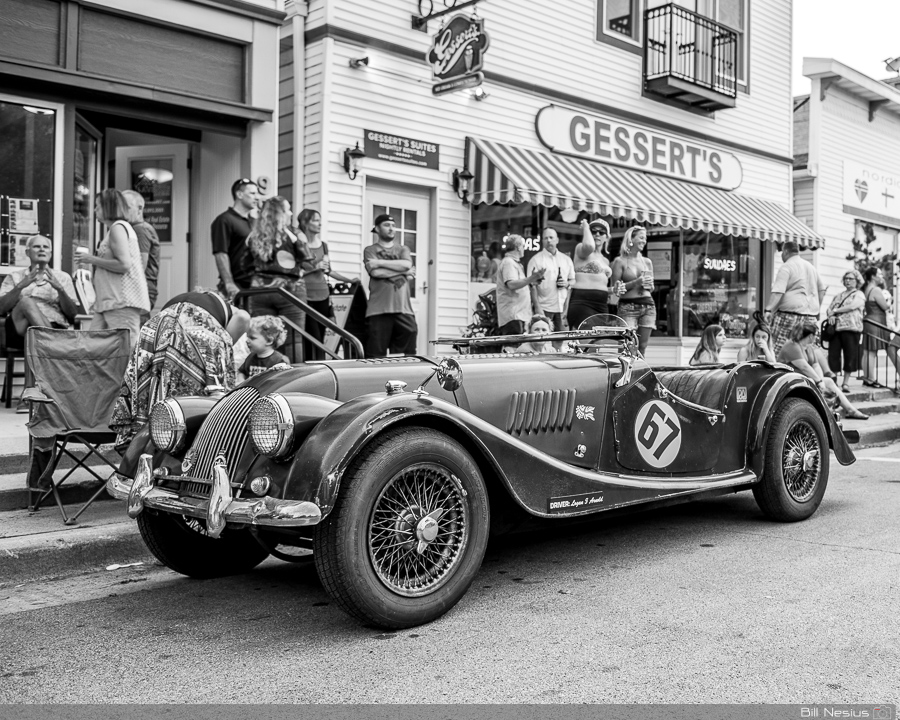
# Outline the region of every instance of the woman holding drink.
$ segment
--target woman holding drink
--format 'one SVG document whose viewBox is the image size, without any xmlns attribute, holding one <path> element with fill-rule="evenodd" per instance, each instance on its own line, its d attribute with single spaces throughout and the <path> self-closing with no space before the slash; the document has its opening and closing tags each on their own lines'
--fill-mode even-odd
<svg viewBox="0 0 900 720">
<path fill-rule="evenodd" d="M 656 308 L 650 292 L 654 286 L 652 262 L 641 254 L 647 241 L 646 230 L 641 226 L 631 227 L 625 234 L 618 257 L 612 263 L 611 284 L 619 298 L 618 313 L 629 327 L 638 329 L 639 339 L 639 352 L 644 355 L 652 332 L 656 325 Z"/>
<path fill-rule="evenodd" d="M 570 329 L 577 329 L 585 319 L 597 314 L 609 314 L 608 301 L 609 279 L 612 273 L 609 262 L 602 254 L 608 247 L 610 231 L 607 223 L 600 218 L 589 223 L 585 220 L 582 221 L 583 240 L 575 246 L 574 257 L 575 280 L 569 304 L 567 317 Z"/>
</svg>

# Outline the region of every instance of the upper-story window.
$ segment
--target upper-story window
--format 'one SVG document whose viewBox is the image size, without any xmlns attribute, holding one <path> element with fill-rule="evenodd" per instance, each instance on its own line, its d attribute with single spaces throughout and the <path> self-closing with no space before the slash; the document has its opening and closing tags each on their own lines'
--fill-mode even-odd
<svg viewBox="0 0 900 720">
<path fill-rule="evenodd" d="M 641 54 L 643 45 L 643 14 L 645 10 L 671 4 L 680 6 L 723 24 L 736 32 L 738 45 L 737 56 L 737 82 L 741 85 L 748 85 L 748 52 L 749 0 L 666 0 L 598 0 L 599 12 L 598 40 Z"/>
</svg>

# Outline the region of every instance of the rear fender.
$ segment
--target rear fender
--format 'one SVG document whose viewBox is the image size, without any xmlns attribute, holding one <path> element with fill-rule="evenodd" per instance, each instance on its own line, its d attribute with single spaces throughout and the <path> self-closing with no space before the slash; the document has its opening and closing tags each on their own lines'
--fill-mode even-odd
<svg viewBox="0 0 900 720">
<path fill-rule="evenodd" d="M 809 402 L 816 410 L 824 422 L 830 446 L 840 464 L 847 465 L 855 463 L 855 457 L 841 430 L 838 426 L 831 411 L 818 391 L 808 378 L 798 373 L 789 373 L 775 376 L 771 382 L 761 387 L 748 427 L 748 439 L 747 450 L 750 467 L 759 478 L 762 474 L 765 457 L 765 450 L 772 417 L 777 407 L 789 397 L 799 397 Z"/>
</svg>

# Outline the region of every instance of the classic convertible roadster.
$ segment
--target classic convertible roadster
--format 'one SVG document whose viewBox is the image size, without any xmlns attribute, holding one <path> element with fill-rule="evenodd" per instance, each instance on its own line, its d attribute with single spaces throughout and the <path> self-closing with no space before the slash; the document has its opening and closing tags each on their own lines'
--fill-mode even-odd
<svg viewBox="0 0 900 720">
<path fill-rule="evenodd" d="M 652 368 L 638 355 L 632 330 L 604 325 L 591 329 L 542 337 L 573 342 L 576 353 L 539 355 L 463 354 L 441 359 L 419 357 L 320 362 L 261 373 L 223 397 L 178 397 L 159 403 L 107 487 L 126 503 L 149 549 L 169 568 L 200 579 L 250 570 L 271 554 L 289 560 L 292 548 L 311 548 L 321 582 L 340 607 L 364 622 L 388 628 L 408 627 L 438 619 L 461 599 L 479 570 L 491 529 L 511 528 L 522 516 L 560 520 L 639 505 L 648 506 L 751 489 L 762 512 L 773 521 L 791 522 L 810 518 L 822 500 L 829 473 L 830 448 L 842 465 L 855 459 L 827 404 L 812 383 L 786 366 L 757 362 L 699 368 Z M 453 339 L 457 347 L 525 341 L 528 337 Z"/>
</svg>

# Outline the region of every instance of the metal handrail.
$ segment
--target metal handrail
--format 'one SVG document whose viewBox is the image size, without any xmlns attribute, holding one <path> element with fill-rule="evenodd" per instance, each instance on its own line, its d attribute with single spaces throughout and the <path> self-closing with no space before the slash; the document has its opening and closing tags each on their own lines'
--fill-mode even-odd
<svg viewBox="0 0 900 720">
<path fill-rule="evenodd" d="M 364 358 L 364 349 L 359 339 L 313 308 L 283 287 L 257 287 L 255 288 L 243 289 L 234 295 L 233 300 L 235 302 L 260 295 L 276 294 L 287 300 L 314 320 L 337 335 L 348 344 L 344 347 L 353 348 L 356 358 Z M 285 317 L 281 318 L 296 332 L 329 355 L 333 359 L 341 359 L 337 352 L 333 351 L 307 332 Z"/>
<path fill-rule="evenodd" d="M 866 330 L 867 325 L 886 331 L 893 335 L 899 335 L 894 329 L 877 321 L 863 318 L 863 346 L 860 350 L 861 353 L 865 352 L 864 348 L 869 341 L 877 344 L 879 350 L 883 349 L 887 352 L 891 346 L 891 340 L 885 340 L 873 333 Z M 895 366 L 894 381 L 892 385 L 889 381 L 890 371 L 892 365 L 891 359 L 888 353 L 884 369 L 884 387 L 890 389 L 896 394 L 900 394 L 900 378 Z M 880 373 L 878 352 L 876 350 L 875 359 L 874 380 L 878 382 Z M 859 376 L 865 378 L 867 372 L 861 357 Z"/>
</svg>

